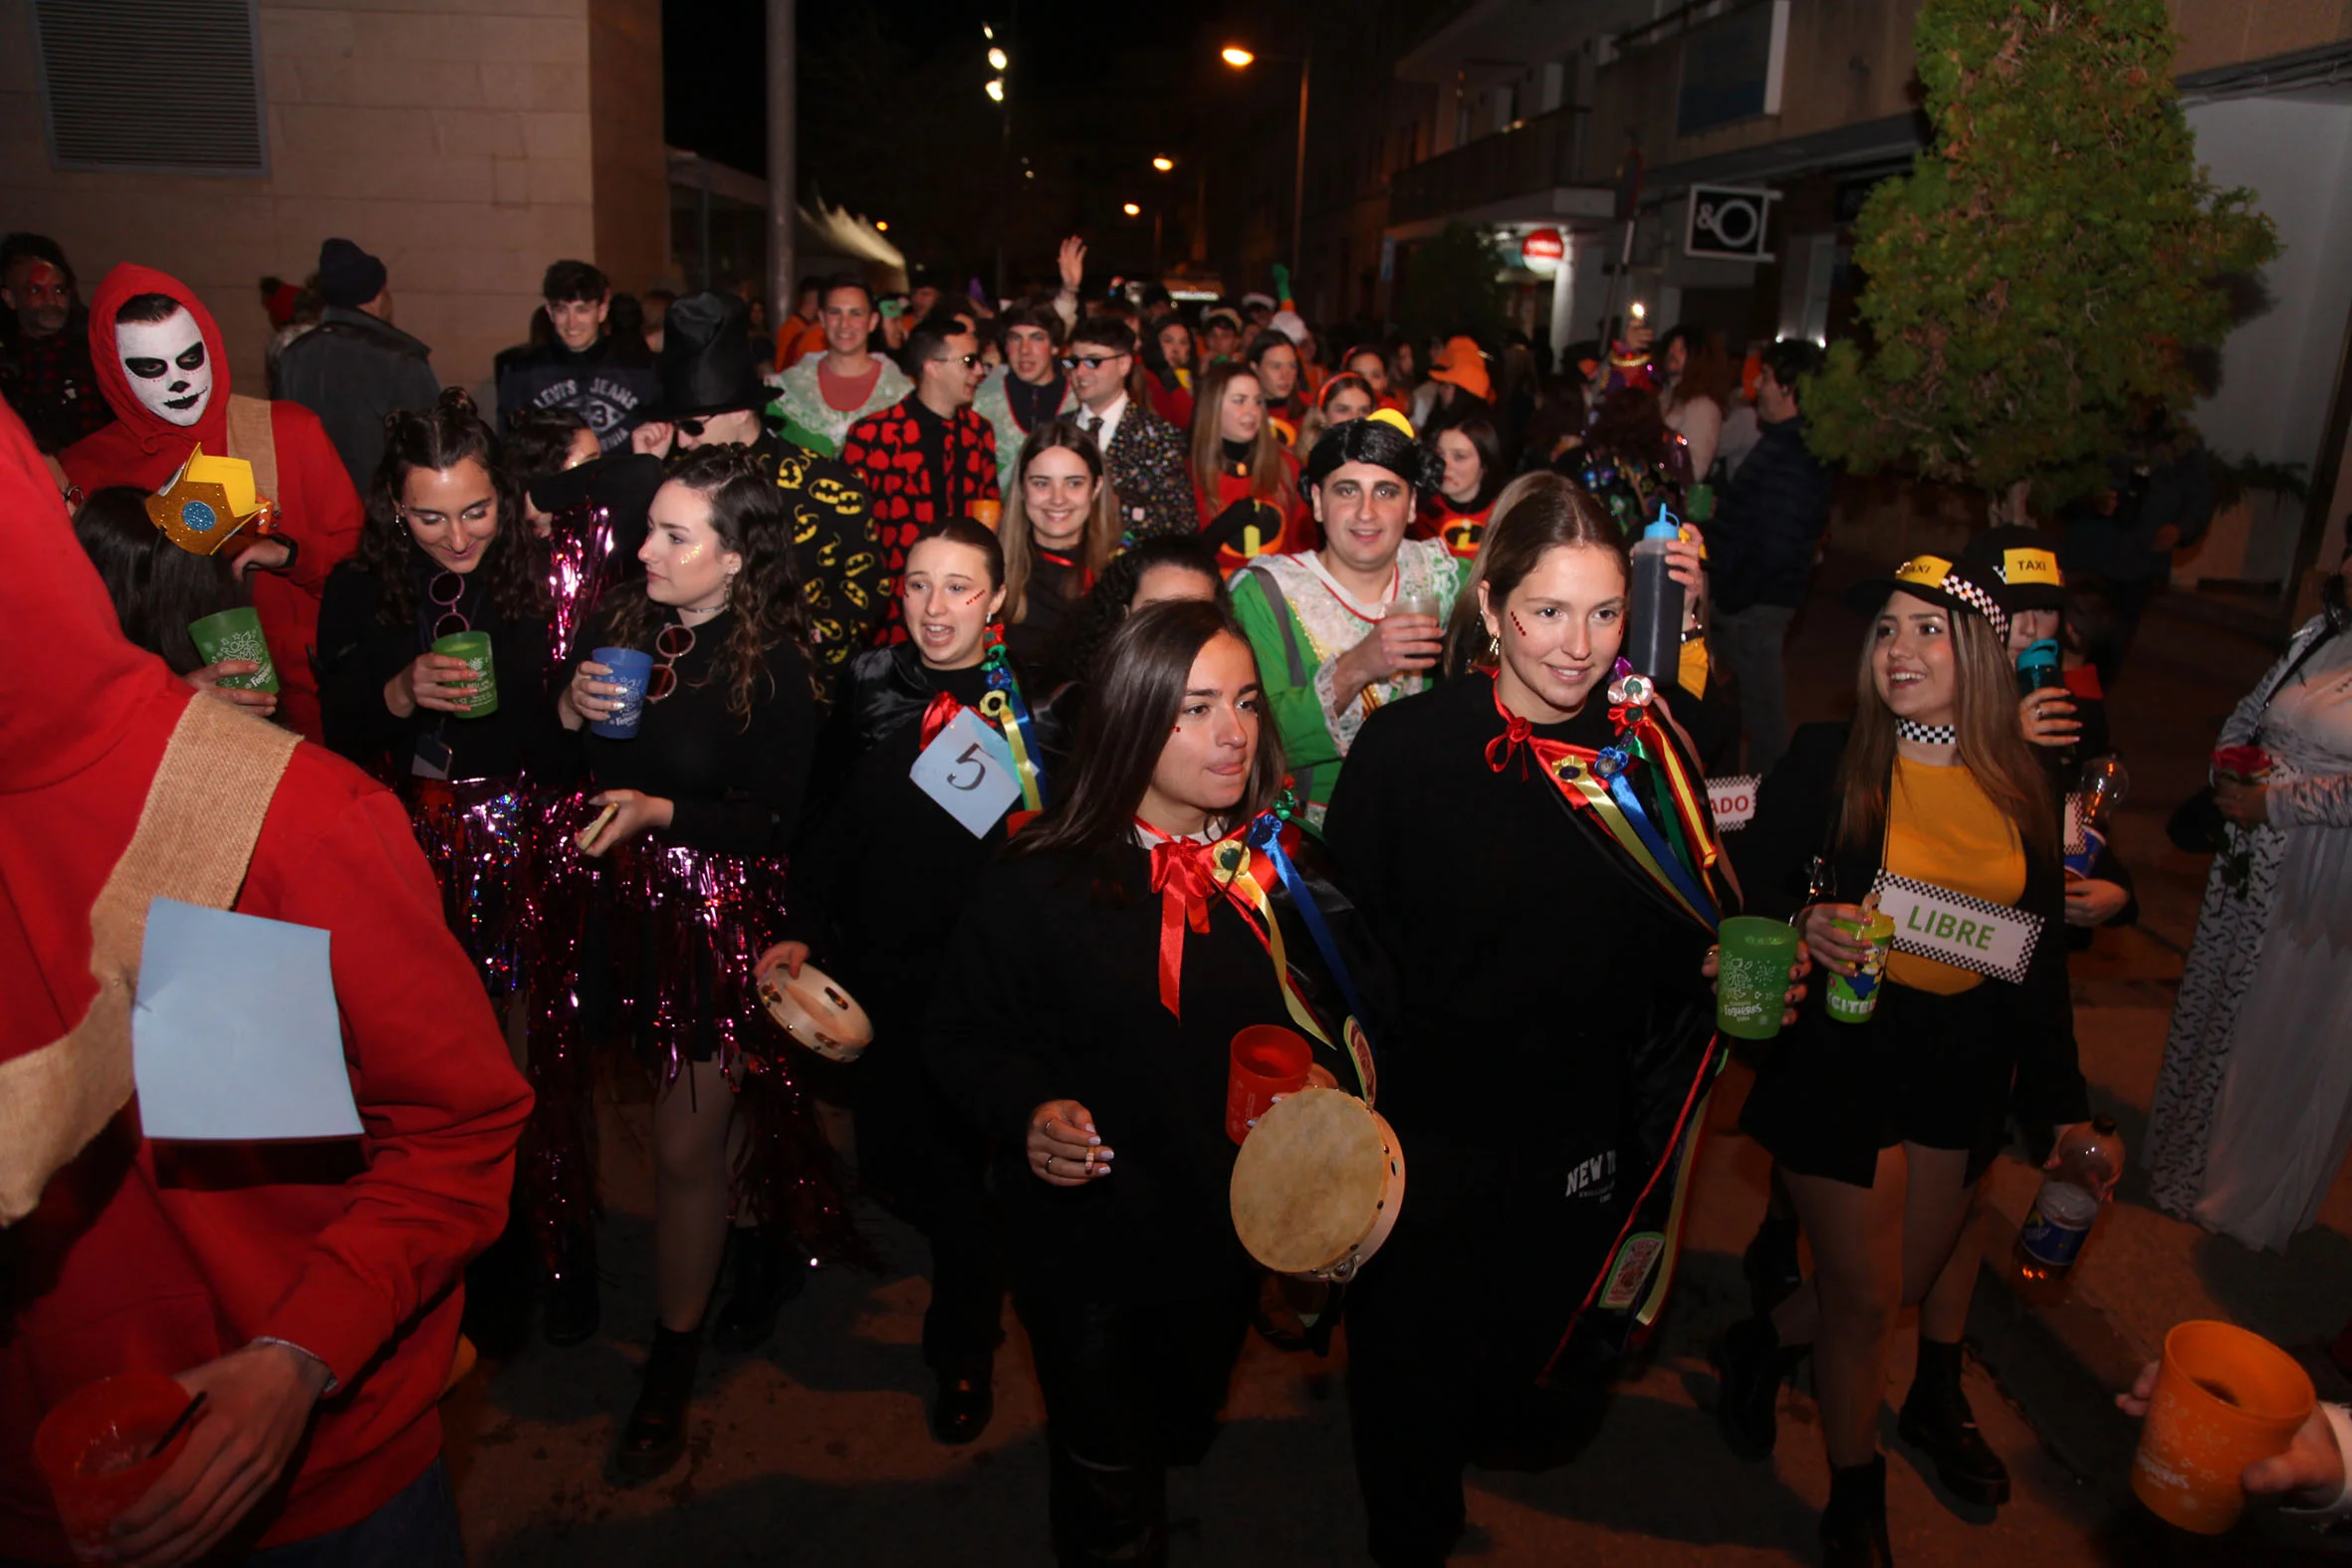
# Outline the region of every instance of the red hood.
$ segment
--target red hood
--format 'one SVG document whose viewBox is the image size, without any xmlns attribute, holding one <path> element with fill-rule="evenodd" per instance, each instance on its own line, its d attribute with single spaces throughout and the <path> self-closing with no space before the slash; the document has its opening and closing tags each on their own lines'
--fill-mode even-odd
<svg viewBox="0 0 2352 1568">
<path fill-rule="evenodd" d="M 70 446 L 60 459 L 73 480 L 87 490 L 114 484 L 135 484 L 150 490 L 162 487 L 198 442 L 213 456 L 227 453 L 227 404 L 232 388 L 223 338 L 214 319 L 195 293 L 169 274 L 125 262 L 115 267 L 101 283 L 88 313 L 91 356 L 104 395 L 118 421 Z M 213 369 L 213 391 L 202 417 L 194 426 L 175 426 L 155 415 L 132 392 L 117 346 L 114 322 L 120 307 L 135 295 L 162 293 L 180 302 L 198 323 Z"/>
<path fill-rule="evenodd" d="M 163 742 L 193 692 L 159 661 L 124 641 L 107 592 L 79 543 L 30 435 L 14 412 L 0 407 L 0 509 L 18 546 L 0 581 L 0 620 L 42 652 L 40 680 L 10 682 L 0 694 L 0 1061 L 56 1038 L 85 1010 L 96 987 L 89 973 L 91 904 L 124 847 Z"/>
</svg>

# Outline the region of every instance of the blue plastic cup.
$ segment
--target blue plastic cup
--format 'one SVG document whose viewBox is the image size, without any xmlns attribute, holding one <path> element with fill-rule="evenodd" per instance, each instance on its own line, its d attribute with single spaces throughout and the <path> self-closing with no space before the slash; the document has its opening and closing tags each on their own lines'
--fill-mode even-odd
<svg viewBox="0 0 2352 1568">
<path fill-rule="evenodd" d="M 610 717 L 591 721 L 590 728 L 595 735 L 611 739 L 633 738 L 637 733 L 643 710 L 644 698 L 654 660 L 650 653 L 630 648 L 600 647 L 591 652 L 589 661 L 605 666 L 611 673 L 598 679 L 626 688 L 618 695 L 622 706 Z"/>
</svg>

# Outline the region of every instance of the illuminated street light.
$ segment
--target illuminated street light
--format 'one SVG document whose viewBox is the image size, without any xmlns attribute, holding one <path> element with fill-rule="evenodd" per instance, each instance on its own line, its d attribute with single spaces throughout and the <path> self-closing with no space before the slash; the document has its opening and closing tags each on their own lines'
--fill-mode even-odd
<svg viewBox="0 0 2352 1568">
<path fill-rule="evenodd" d="M 992 69 L 1001 72 L 1007 69 L 1009 64 L 1009 59 L 1005 51 L 1001 48 L 991 48 L 987 54 L 987 60 Z"/>
<path fill-rule="evenodd" d="M 877 232 L 887 232 L 889 225 L 886 221 L 876 220 L 874 226 Z"/>
<path fill-rule="evenodd" d="M 1221 58 L 1228 65 L 1236 69 L 1243 69 L 1252 65 L 1256 58 L 1253 52 L 1237 45 L 1228 45 L 1221 50 Z"/>
<path fill-rule="evenodd" d="M 1137 203 L 1128 202 L 1123 205 L 1122 210 L 1125 215 L 1132 218 L 1140 215 L 1141 209 Z"/>
<path fill-rule="evenodd" d="M 985 85 L 985 91 L 991 100 L 1000 104 L 1004 102 L 1006 90 L 1004 81 L 1000 78 L 992 78 Z"/>
<path fill-rule="evenodd" d="M 993 41 L 995 37 L 992 25 L 984 22 L 982 30 L 984 36 L 984 40 Z"/>
<path fill-rule="evenodd" d="M 1175 166 L 1174 160 L 1166 156 L 1155 156 L 1151 161 L 1152 168 L 1163 173 L 1172 171 Z"/>
</svg>

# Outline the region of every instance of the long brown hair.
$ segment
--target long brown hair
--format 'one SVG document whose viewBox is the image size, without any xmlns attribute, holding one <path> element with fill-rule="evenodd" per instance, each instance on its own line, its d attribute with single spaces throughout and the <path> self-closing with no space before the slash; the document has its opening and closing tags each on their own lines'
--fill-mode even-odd
<svg viewBox="0 0 2352 1568">
<path fill-rule="evenodd" d="M 1074 771 L 1068 787 L 1047 815 L 1012 840 L 1012 852 L 1024 854 L 1062 850 L 1097 851 L 1129 840 L 1134 818 L 1183 705 L 1193 664 L 1203 648 L 1220 635 L 1232 636 L 1248 650 L 1248 639 L 1224 607 L 1205 600 L 1175 600 L 1149 604 L 1130 615 L 1108 641 L 1076 738 Z M 1288 768 L 1272 714 L 1262 709 L 1257 747 L 1241 800 L 1226 820 L 1237 825 L 1272 806 L 1281 790 Z"/>
<path fill-rule="evenodd" d="M 497 441 L 464 388 L 448 387 L 430 408 L 395 410 L 385 418 L 384 452 L 369 482 L 362 528 L 353 558 L 380 583 L 377 617 L 385 625 L 407 625 L 417 618 L 418 587 L 409 563 L 420 554 L 399 514 L 407 478 L 418 469 L 442 471 L 471 460 L 481 467 L 492 485 L 499 525 L 475 570 L 502 619 L 511 625 L 547 616 L 550 606 L 546 585 L 538 568 L 538 546 L 523 505 L 522 487 L 501 461 Z"/>
<path fill-rule="evenodd" d="M 2046 857 L 2056 856 L 2058 843 L 2057 812 L 2042 770 L 2016 726 L 2014 678 L 2010 662 L 1991 624 L 1979 614 L 1947 608 L 1954 648 L 1958 759 L 2009 822 L 2026 848 Z M 1871 663 L 1879 619 L 1875 614 L 1864 638 L 1857 670 L 1855 716 L 1839 773 L 1838 845 L 1876 850 L 1884 833 L 1896 748 L 1895 717 L 1877 690 Z"/>
<path fill-rule="evenodd" d="M 1025 619 L 1026 591 L 1034 569 L 1034 530 L 1026 509 L 1026 482 L 1031 464 L 1044 452 L 1058 448 L 1077 454 L 1096 483 L 1096 497 L 1080 539 L 1079 562 L 1090 580 L 1109 561 L 1121 532 L 1116 494 L 1108 482 L 1098 443 L 1067 415 L 1040 422 L 1029 434 L 1020 454 L 1010 495 L 1005 498 L 998 539 L 1003 548 L 1005 598 L 1004 618 L 1009 625 Z"/>
<path fill-rule="evenodd" d="M 1246 376 L 1264 387 L 1251 363 L 1226 359 L 1196 377 L 1190 463 L 1194 487 L 1205 503 L 1213 504 L 1218 494 L 1225 461 L 1219 414 L 1227 388 L 1234 379 Z M 1273 428 L 1273 410 L 1270 403 L 1252 447 L 1249 462 L 1253 499 L 1275 504 L 1287 518 L 1294 509 L 1297 500 L 1290 469 Z"/>
<path fill-rule="evenodd" d="M 1621 530 L 1600 503 L 1561 476 L 1545 470 L 1518 476 L 1499 494 L 1468 577 L 1458 598 L 1447 636 L 1446 669 L 1493 668 L 1495 661 L 1478 645 L 1486 633 L 1479 617 L 1478 583 L 1486 583 L 1489 603 L 1499 615 L 1508 596 L 1553 547 L 1597 548 L 1612 557 L 1629 584 L 1632 572 Z"/>
<path fill-rule="evenodd" d="M 727 587 L 727 606 L 734 616 L 725 646 L 710 673 L 728 682 L 728 711 L 747 729 L 765 678 L 769 651 L 788 641 L 800 651 L 815 689 L 815 666 L 810 654 L 784 495 L 750 447 L 726 444 L 694 448 L 672 467 L 664 482 L 680 484 L 702 496 L 711 508 L 711 525 L 725 551 L 740 554 L 744 562 Z M 666 623 L 674 607 L 651 602 L 640 578 L 612 591 L 611 635 L 620 646 L 649 647 L 658 623 Z"/>
</svg>

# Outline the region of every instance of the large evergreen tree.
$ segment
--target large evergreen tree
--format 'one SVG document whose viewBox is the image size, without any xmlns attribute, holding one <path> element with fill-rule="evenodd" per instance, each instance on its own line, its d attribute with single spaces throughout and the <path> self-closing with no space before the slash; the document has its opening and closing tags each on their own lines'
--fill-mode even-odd
<svg viewBox="0 0 2352 1568">
<path fill-rule="evenodd" d="M 1867 280 L 1858 302 L 1869 349 L 1841 340 L 1803 397 L 1816 450 L 1861 472 L 1893 467 L 2005 495 L 2028 481 L 2053 504 L 2103 483 L 2104 464 L 2156 404 L 2180 410 L 2197 394 L 2183 349 L 2218 344 L 2233 325 L 2222 278 L 2255 269 L 2278 253 L 2274 230 L 2247 189 L 2218 190 L 2199 166 L 2171 79 L 2175 38 L 2163 0 L 1923 0 L 1914 39 L 1936 140 L 1909 175 L 1881 183 L 1858 215 L 1855 260 Z"/>
</svg>

